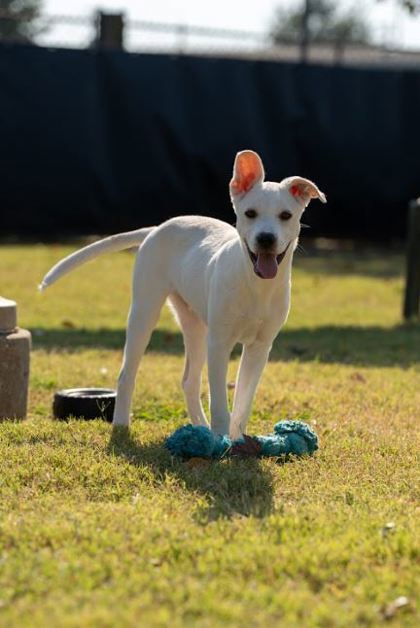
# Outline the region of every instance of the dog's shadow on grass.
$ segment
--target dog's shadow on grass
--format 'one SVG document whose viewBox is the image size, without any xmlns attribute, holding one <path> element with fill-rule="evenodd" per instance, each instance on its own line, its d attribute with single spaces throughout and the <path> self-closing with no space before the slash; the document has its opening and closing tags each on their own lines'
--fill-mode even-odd
<svg viewBox="0 0 420 628">
<path fill-rule="evenodd" d="M 211 461 L 207 464 L 192 467 L 180 460 L 171 456 L 164 446 L 164 441 L 143 444 L 133 437 L 126 427 L 113 426 L 107 454 L 120 457 L 135 466 L 141 467 L 146 466 L 152 471 L 156 481 L 163 482 L 168 475 L 174 477 L 189 490 L 205 497 L 205 506 L 198 508 L 197 517 L 205 523 L 222 517 L 229 518 L 235 515 L 265 517 L 273 511 L 273 478 L 268 465 L 256 458 L 249 459 L 229 458 L 222 461 Z"/>
<path fill-rule="evenodd" d="M 364 367 L 375 366 L 398 366 L 405 368 L 415 365 L 419 360 L 420 326 L 415 322 L 384 328 L 377 326 L 326 325 L 313 328 L 286 328 L 281 331 L 274 343 L 270 357 L 271 361 L 291 361 L 329 363 L 340 363 Z M 37 328 L 33 330 L 34 350 L 41 349 L 48 351 L 60 350 L 74 352 L 90 349 L 123 349 L 125 337 L 125 329 L 59 329 Z M 182 332 L 164 329 L 155 329 L 147 351 L 170 355 L 182 355 L 184 351 Z M 240 351 L 237 346 L 233 355 L 239 355 Z"/>
</svg>

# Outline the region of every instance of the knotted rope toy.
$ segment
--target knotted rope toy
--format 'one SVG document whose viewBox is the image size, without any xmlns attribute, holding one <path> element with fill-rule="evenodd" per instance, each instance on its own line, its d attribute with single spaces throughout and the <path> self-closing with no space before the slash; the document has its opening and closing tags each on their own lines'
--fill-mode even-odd
<svg viewBox="0 0 420 628">
<path fill-rule="evenodd" d="M 300 456 L 305 455 L 312 455 L 318 448 L 318 437 L 311 427 L 302 421 L 290 420 L 283 420 L 274 425 L 274 433 L 268 435 L 244 436 L 239 439 L 232 440 L 226 435 L 216 435 L 206 426 L 186 425 L 179 428 L 166 440 L 165 445 L 172 455 L 186 459 L 196 457 L 203 458 L 220 459 L 227 456 L 258 457 L 278 457 L 288 455 Z"/>
</svg>

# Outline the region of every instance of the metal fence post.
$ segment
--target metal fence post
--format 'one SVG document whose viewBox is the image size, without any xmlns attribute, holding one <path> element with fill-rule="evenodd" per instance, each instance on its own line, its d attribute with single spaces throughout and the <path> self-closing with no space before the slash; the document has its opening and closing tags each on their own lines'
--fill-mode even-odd
<svg viewBox="0 0 420 628">
<path fill-rule="evenodd" d="M 403 310 L 404 318 L 408 320 L 420 314 L 420 198 L 409 202 L 408 230 L 407 237 L 407 259 L 406 282 L 404 304 Z"/>
<path fill-rule="evenodd" d="M 306 63 L 308 59 L 308 52 L 310 35 L 309 30 L 309 21 L 312 9 L 311 0 L 305 0 L 303 13 L 301 19 L 299 41 L 300 55 L 300 59 L 301 63 Z"/>
<path fill-rule="evenodd" d="M 101 11 L 98 11 L 97 16 L 97 25 L 96 46 L 108 48 L 123 48 L 124 38 L 124 15 L 121 13 L 105 13 Z"/>
</svg>

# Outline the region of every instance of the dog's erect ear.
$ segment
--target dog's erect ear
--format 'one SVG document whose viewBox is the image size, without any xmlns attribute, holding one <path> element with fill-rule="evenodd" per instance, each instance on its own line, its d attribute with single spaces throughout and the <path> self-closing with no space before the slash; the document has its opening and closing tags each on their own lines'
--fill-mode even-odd
<svg viewBox="0 0 420 628">
<path fill-rule="evenodd" d="M 297 200 L 301 200 L 308 203 L 311 199 L 318 198 L 321 202 L 325 203 L 327 202 L 325 194 L 319 190 L 319 188 L 310 180 L 300 177 L 294 176 L 283 180 L 280 185 L 286 188 L 293 197 Z"/>
<path fill-rule="evenodd" d="M 259 156 L 255 151 L 248 150 L 237 153 L 235 160 L 232 180 L 230 182 L 230 190 L 233 195 L 243 195 L 250 191 L 257 183 L 261 183 L 264 179 L 265 174 L 262 162 Z"/>
</svg>

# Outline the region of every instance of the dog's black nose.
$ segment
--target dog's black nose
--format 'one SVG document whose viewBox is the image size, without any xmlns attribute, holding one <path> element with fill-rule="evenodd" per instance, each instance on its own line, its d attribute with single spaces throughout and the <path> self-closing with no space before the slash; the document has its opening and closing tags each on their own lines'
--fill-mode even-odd
<svg viewBox="0 0 420 628">
<path fill-rule="evenodd" d="M 271 233 L 267 232 L 260 232 L 256 237 L 256 241 L 259 247 L 263 249 L 268 249 L 272 248 L 275 244 L 277 239 L 275 235 Z"/>
</svg>

